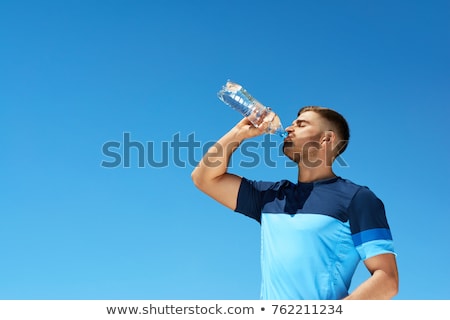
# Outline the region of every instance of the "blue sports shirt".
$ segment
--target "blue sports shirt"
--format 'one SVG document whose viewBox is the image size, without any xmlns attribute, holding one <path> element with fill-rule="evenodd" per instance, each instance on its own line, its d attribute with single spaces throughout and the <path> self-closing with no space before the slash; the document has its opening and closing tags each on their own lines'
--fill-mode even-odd
<svg viewBox="0 0 450 320">
<path fill-rule="evenodd" d="M 383 203 L 366 187 L 360 186 L 348 180 L 337 177 L 310 183 L 293 183 L 289 181 L 272 182 L 252 181 L 242 178 L 238 195 L 236 211 L 256 220 L 261 224 L 261 270 L 262 276 L 261 299 L 277 299 L 288 300 L 292 299 L 309 300 L 322 299 L 331 300 L 344 298 L 348 293 L 352 278 L 359 261 L 384 253 L 394 253 L 392 237 L 386 217 Z"/>
</svg>

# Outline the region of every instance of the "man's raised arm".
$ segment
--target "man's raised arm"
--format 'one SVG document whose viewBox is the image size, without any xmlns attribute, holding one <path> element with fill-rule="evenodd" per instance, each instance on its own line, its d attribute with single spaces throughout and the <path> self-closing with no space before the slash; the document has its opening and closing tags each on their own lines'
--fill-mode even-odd
<svg viewBox="0 0 450 320">
<path fill-rule="evenodd" d="M 220 203 L 233 210 L 236 210 L 237 201 L 237 197 L 241 181 L 241 177 L 227 172 L 227 168 L 232 154 L 245 139 L 257 136 L 263 134 L 268 124 L 264 123 L 257 128 L 252 125 L 249 120 L 245 118 L 215 143 L 205 154 L 202 159 L 192 173 L 191 176 L 196 187 Z"/>
</svg>

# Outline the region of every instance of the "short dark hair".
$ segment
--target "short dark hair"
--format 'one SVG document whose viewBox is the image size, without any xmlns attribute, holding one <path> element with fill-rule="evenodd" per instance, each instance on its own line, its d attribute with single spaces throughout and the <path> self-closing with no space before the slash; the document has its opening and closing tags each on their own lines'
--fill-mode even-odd
<svg viewBox="0 0 450 320">
<path fill-rule="evenodd" d="M 346 149 L 348 145 L 350 137 L 350 130 L 347 122 L 345 118 L 339 113 L 329 108 L 317 106 L 306 106 L 300 109 L 297 116 L 305 112 L 310 111 L 318 113 L 322 117 L 332 123 L 336 128 L 336 134 L 340 139 L 337 145 L 337 156 L 343 153 Z"/>
</svg>

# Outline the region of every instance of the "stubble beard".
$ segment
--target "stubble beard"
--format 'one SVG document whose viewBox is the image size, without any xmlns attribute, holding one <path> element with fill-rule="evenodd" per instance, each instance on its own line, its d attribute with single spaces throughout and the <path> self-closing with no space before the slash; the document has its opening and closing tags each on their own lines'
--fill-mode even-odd
<svg viewBox="0 0 450 320">
<path fill-rule="evenodd" d="M 285 141 L 283 145 L 283 152 L 289 159 L 298 164 L 301 160 L 301 153 L 297 151 L 294 150 L 294 145 L 292 141 Z"/>
<path fill-rule="evenodd" d="M 317 153 L 321 147 L 319 142 L 315 140 L 310 140 L 300 147 L 296 145 L 291 141 L 286 141 L 283 145 L 283 152 L 287 157 L 293 161 L 298 164 L 302 163 L 307 166 L 314 167 L 318 165 Z"/>
</svg>

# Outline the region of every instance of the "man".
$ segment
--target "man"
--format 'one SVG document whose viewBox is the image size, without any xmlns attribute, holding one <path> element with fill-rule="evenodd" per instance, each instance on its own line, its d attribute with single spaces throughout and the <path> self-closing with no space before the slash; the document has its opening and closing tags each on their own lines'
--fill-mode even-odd
<svg viewBox="0 0 450 320">
<path fill-rule="evenodd" d="M 346 120 L 334 110 L 320 107 L 304 107 L 299 111 L 298 116 L 286 130 L 288 134 L 283 146 L 284 154 L 298 164 L 298 183 L 285 180 L 274 182 L 251 181 L 227 172 L 228 163 L 232 154 L 244 140 L 263 134 L 268 123 L 264 122 L 257 129 L 246 118 L 241 121 L 208 150 L 192 174 L 194 184 L 201 190 L 228 208 L 244 214 L 261 223 L 261 268 L 262 276 L 261 299 L 390 299 L 398 293 L 398 272 L 391 234 L 385 215 L 383 203 L 368 189 L 336 176 L 332 169 L 332 162 L 346 149 L 349 138 L 349 129 Z M 372 275 L 349 294 L 348 290 L 355 270 L 361 259 Z"/>
</svg>

